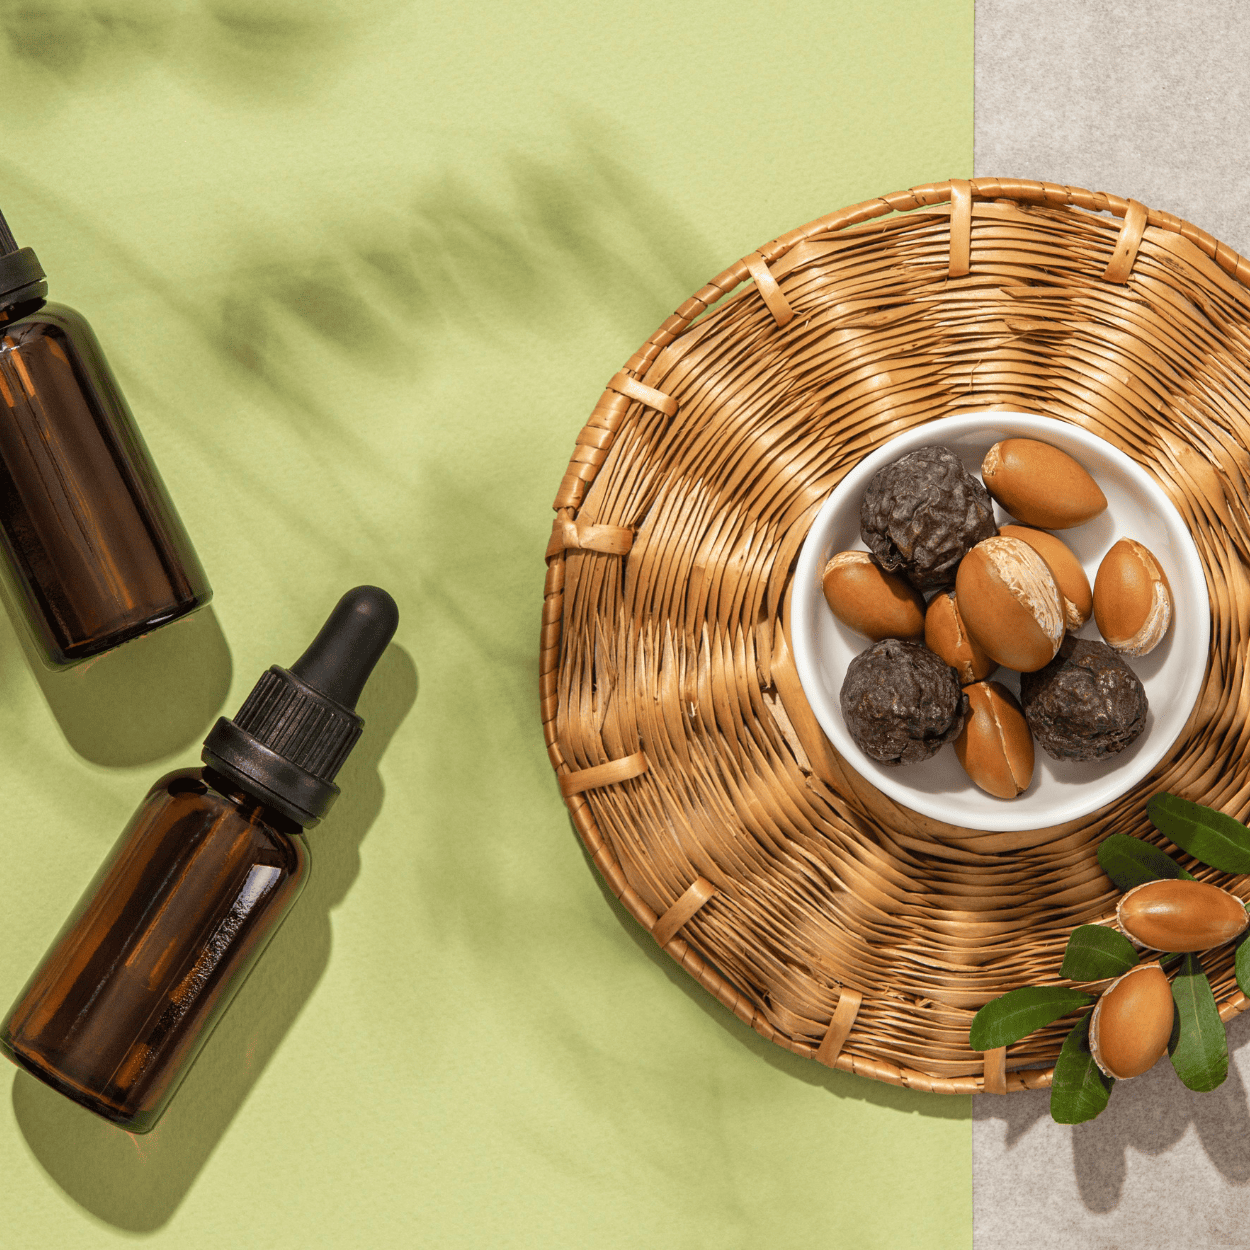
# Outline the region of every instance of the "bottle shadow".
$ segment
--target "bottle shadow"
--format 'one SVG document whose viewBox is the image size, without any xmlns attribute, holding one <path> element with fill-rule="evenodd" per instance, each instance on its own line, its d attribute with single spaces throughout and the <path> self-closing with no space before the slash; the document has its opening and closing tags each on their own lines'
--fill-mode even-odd
<svg viewBox="0 0 1250 1250">
<path fill-rule="evenodd" d="M 33 1156 L 66 1195 L 104 1223 L 129 1233 L 152 1233 L 170 1220 L 313 992 L 328 965 L 332 944 L 331 913 L 343 900 L 359 872 L 361 844 L 381 809 L 384 789 L 378 767 L 382 754 L 417 699 L 417 670 L 407 652 L 394 643 L 383 654 L 357 708 L 366 722 L 366 731 L 337 779 L 343 793 L 323 824 L 310 832 L 312 871 L 304 893 L 204 1047 L 166 1114 L 148 1135 L 132 1135 L 108 1123 L 19 1070 L 12 1086 L 12 1103 L 18 1124 Z"/>
<path fill-rule="evenodd" d="M 826 1067 L 812 1059 L 803 1058 L 762 1037 L 702 988 L 646 933 L 609 888 L 578 838 L 587 866 L 606 901 L 629 936 L 644 954 L 663 971 L 664 975 L 712 1020 L 754 1054 L 785 1075 L 824 1089 L 837 1097 L 854 1099 L 890 1109 L 937 1119 L 971 1120 L 971 1098 L 927 1093 L 895 1086 Z"/>
<path fill-rule="evenodd" d="M 14 632 L 51 711 L 71 748 L 87 761 L 107 767 L 134 767 L 168 757 L 201 740 L 227 697 L 232 677 L 232 657 L 226 640 L 211 605 L 71 669 L 53 671 L 46 668 L 23 628 L 14 622 Z"/>
</svg>

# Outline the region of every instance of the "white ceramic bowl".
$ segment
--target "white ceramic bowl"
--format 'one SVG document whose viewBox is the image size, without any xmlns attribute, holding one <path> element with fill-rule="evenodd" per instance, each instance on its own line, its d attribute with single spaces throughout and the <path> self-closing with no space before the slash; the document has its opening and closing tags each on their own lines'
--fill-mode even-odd
<svg viewBox="0 0 1250 1250">
<path fill-rule="evenodd" d="M 1155 480 L 1132 460 L 1105 441 L 1072 424 L 1029 414 L 994 411 L 941 419 L 916 427 L 887 442 L 848 473 L 819 512 L 798 558 L 791 610 L 792 645 L 799 678 L 820 724 L 844 759 L 879 789 L 908 808 L 950 824 L 972 829 L 1008 831 L 1050 827 L 1092 813 L 1131 788 L 1151 770 L 1178 737 L 1200 692 L 1209 646 L 1210 610 L 1202 564 L 1185 523 Z M 956 453 L 977 479 L 983 457 L 994 443 L 1009 437 L 1032 437 L 1067 452 L 1092 474 L 1109 501 L 1105 512 L 1085 525 L 1057 533 L 1079 557 L 1092 587 L 1100 560 L 1117 539 L 1128 536 L 1142 542 L 1157 558 L 1168 577 L 1174 596 L 1174 619 L 1165 640 L 1145 657 L 1127 659 L 1146 689 L 1149 705 L 1146 729 L 1128 749 L 1101 763 L 1060 762 L 1037 746 L 1034 776 L 1030 788 L 1014 800 L 998 799 L 978 789 L 965 774 L 949 744 L 924 763 L 889 767 L 870 759 L 851 739 L 840 712 L 839 695 L 849 662 L 872 643 L 836 620 L 824 598 L 820 577 L 829 558 L 841 550 L 866 548 L 859 535 L 859 506 L 870 479 L 881 468 L 920 446 L 941 445 Z M 991 676 L 1019 695 L 1019 675 L 1001 668 Z M 1100 638 L 1092 619 L 1080 632 L 1081 637 Z M 995 504 L 995 516 L 1001 526 L 1012 519 Z"/>
</svg>

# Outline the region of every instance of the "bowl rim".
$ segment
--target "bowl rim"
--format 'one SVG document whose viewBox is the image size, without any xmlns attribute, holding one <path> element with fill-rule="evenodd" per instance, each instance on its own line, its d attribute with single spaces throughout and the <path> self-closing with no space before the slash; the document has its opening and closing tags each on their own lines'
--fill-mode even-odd
<svg viewBox="0 0 1250 1250">
<path fill-rule="evenodd" d="M 1203 564 L 1189 527 L 1152 474 L 1108 440 L 1071 421 L 1016 409 L 986 409 L 933 419 L 897 432 L 857 463 L 835 486 L 814 518 L 798 555 L 791 592 L 790 628 L 793 657 L 799 680 L 814 715 L 842 759 L 864 780 L 908 810 L 960 829 L 999 832 L 1042 830 L 1080 820 L 1116 801 L 1151 773 L 1182 736 L 1201 693 L 1210 649 L 1210 603 Z M 957 811 L 959 796 L 931 795 L 878 772 L 866 773 L 861 765 L 865 758 L 845 729 L 837 699 L 822 679 L 816 661 L 816 612 L 827 609 L 821 585 L 822 555 L 828 532 L 849 491 L 862 491 L 878 469 L 909 450 L 964 436 L 992 423 L 1011 431 L 996 437 L 1034 437 L 1044 442 L 1047 428 L 1112 459 L 1137 488 L 1147 495 L 1176 541 L 1172 545 L 1184 576 L 1184 586 L 1173 586 L 1173 598 L 1186 593 L 1186 615 L 1193 614 L 1194 628 L 1200 636 L 1205 623 L 1205 640 L 1200 657 L 1189 661 L 1176 700 L 1169 701 L 1169 718 L 1178 720 L 1176 732 L 1142 750 L 1124 770 L 1122 782 L 1112 791 L 1100 790 L 1095 801 L 1082 803 L 1074 797 L 1055 803 L 1040 822 L 1024 808 L 1013 811 L 1010 799 L 983 815 L 974 810 Z M 1183 717 L 1170 710 L 1183 699 Z M 977 790 L 969 779 L 969 791 Z"/>
</svg>

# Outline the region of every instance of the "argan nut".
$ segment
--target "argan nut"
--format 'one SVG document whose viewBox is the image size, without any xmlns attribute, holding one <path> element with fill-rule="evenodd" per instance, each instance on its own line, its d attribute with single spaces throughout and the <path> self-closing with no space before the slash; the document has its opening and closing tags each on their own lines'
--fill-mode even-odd
<svg viewBox="0 0 1250 1250">
<path fill-rule="evenodd" d="M 1020 676 L 1020 699 L 1028 723 L 1037 743 L 1053 758 L 1066 761 L 1102 762 L 1128 748 L 1145 730 L 1150 703 L 1144 686 L 1125 659 L 1101 640 L 1066 636 L 1055 659 L 1041 670 Z"/>
<path fill-rule="evenodd" d="M 999 667 L 968 634 L 959 612 L 954 591 L 942 591 L 932 598 L 926 611 L 924 625 L 924 640 L 927 647 L 957 671 L 961 686 L 982 680 Z"/>
<path fill-rule="evenodd" d="M 1093 599 L 1095 622 L 1105 641 L 1116 651 L 1135 657 L 1149 653 L 1166 635 L 1172 619 L 1172 596 L 1167 579 L 1156 559 L 1146 547 L 1132 539 L 1121 539 L 1105 555 L 1096 574 Z"/>
<path fill-rule="evenodd" d="M 826 601 L 836 617 L 845 625 L 875 642 L 885 638 L 921 640 L 925 632 L 925 603 L 922 595 L 901 576 L 882 570 L 867 551 L 844 551 L 834 556 L 826 565 L 822 581 Z"/>
<path fill-rule="evenodd" d="M 1000 534 L 1016 537 L 1025 542 L 1041 555 L 1052 572 L 1062 596 L 1067 628 L 1072 631 L 1080 629 L 1090 617 L 1093 607 L 1092 594 L 1088 579 L 1077 557 L 1063 541 L 1044 531 L 1020 525 L 1007 525 L 1000 530 Z"/>
<path fill-rule="evenodd" d="M 968 632 L 992 659 L 1007 668 L 1029 673 L 1045 666 L 1055 655 L 1065 634 L 1063 604 L 1056 581 L 1042 557 L 1019 538 L 996 536 L 982 541 L 961 561 L 956 578 L 957 605 Z"/>
<path fill-rule="evenodd" d="M 1034 765 L 1034 748 L 1031 735 L 1019 704 L 1009 690 L 998 682 L 980 682 L 963 688 L 969 700 L 969 713 L 962 732 L 953 745 L 961 766 L 979 788 L 996 797 L 1010 799 L 1024 792 L 1030 786 Z"/>
<path fill-rule="evenodd" d="M 1140 945 L 1151 949 L 1178 953 L 1202 951 L 1230 942 L 1245 930 L 1250 921 L 1244 906 L 1235 896 L 1213 884 L 1179 879 L 1161 879 L 1147 882 L 1132 889 L 1121 898 L 1117 910 L 1117 921 L 1125 934 Z"/>
<path fill-rule="evenodd" d="M 1019 521 L 1045 529 L 1066 529 L 1085 523 L 1102 512 L 1107 506 L 1106 497 L 1092 477 L 1076 460 L 1049 444 L 1030 439 L 1008 439 L 994 445 L 984 459 L 981 471 L 983 481 L 991 496 Z"/>
<path fill-rule="evenodd" d="M 1148 1071 L 1167 1050 L 1173 1023 L 1174 1003 L 1168 979 L 1157 962 L 1138 964 L 1113 982 L 1100 997 L 1092 1013 L 1089 1038 L 1092 1056 L 1103 1073 L 1115 1079 L 1127 1079 Z"/>
</svg>

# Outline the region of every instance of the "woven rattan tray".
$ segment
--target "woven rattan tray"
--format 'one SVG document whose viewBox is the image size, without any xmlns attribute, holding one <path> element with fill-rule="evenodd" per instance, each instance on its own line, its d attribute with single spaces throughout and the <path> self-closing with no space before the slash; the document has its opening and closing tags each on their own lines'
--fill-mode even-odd
<svg viewBox="0 0 1250 1250">
<path fill-rule="evenodd" d="M 966 1044 L 971 1015 L 987 1000 L 1021 984 L 1054 983 L 1071 928 L 1111 917 L 1116 895 L 1095 861 L 1098 842 L 1113 831 L 1163 842 L 1144 818 L 1145 799 L 1163 788 L 1244 818 L 1250 808 L 1250 670 L 1250 510 L 1250 263 L 1188 222 L 1117 197 L 1034 181 L 982 179 L 921 186 L 839 211 L 769 243 L 723 272 L 670 317 L 612 379 L 582 432 L 555 502 L 541 637 L 541 707 L 549 753 L 576 828 L 609 886 L 658 943 L 712 994 L 769 1040 L 834 1067 L 908 1087 L 955 1094 L 1046 1086 L 1067 1022 L 985 1057 Z M 1214 619 L 1204 690 L 1180 740 L 1143 784 L 1093 817 L 1051 830 L 983 834 L 934 822 L 894 804 L 848 768 L 820 732 L 798 684 L 787 638 L 787 592 L 797 554 L 814 514 L 842 475 L 895 432 L 938 417 L 998 406 L 1077 422 L 1151 470 L 1189 523 L 1205 567 Z M 1228 947 L 1203 958 L 1226 1019 L 1244 1009 Z M 1225 877 L 1179 856 L 1197 874 L 1250 898 L 1250 880 Z"/>
</svg>

